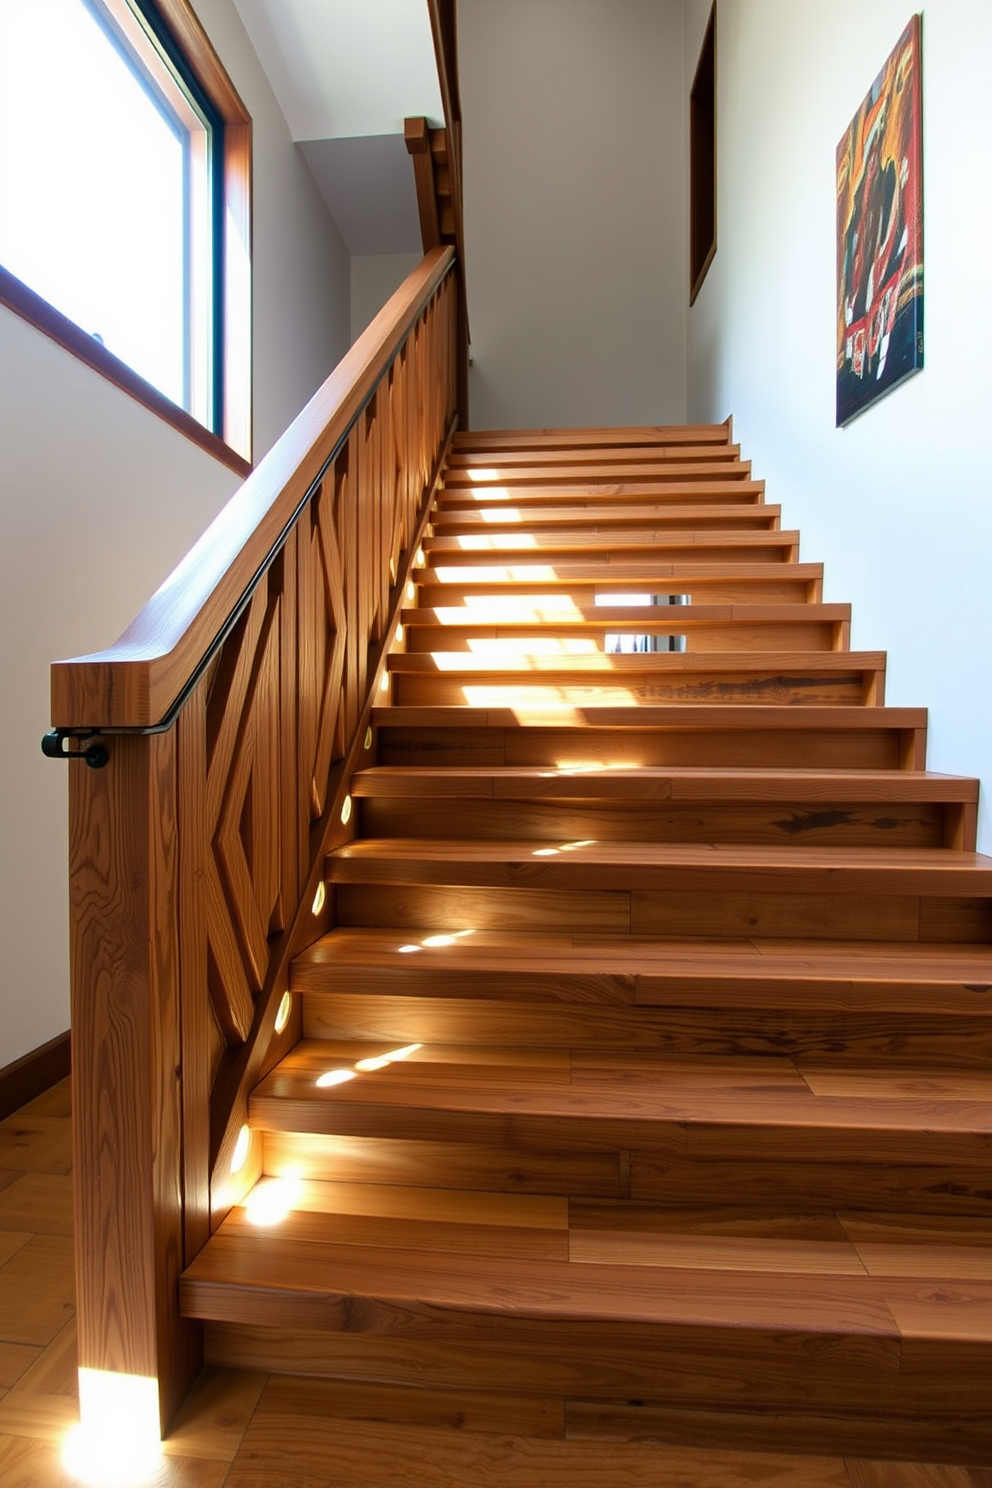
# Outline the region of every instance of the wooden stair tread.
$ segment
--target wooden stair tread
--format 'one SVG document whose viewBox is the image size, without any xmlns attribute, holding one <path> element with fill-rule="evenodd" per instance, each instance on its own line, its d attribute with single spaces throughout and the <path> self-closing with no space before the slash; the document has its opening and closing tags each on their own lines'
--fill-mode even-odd
<svg viewBox="0 0 992 1488">
<path fill-rule="evenodd" d="M 319 1244 L 270 1234 L 262 1246 L 255 1235 L 222 1228 L 183 1275 L 180 1285 L 182 1309 L 189 1316 L 238 1319 L 244 1314 L 237 1289 L 274 1293 L 284 1305 L 292 1293 L 311 1306 L 316 1298 L 373 1298 L 400 1306 L 413 1317 L 453 1312 L 612 1325 L 770 1330 L 817 1334 L 877 1335 L 898 1340 L 916 1334 L 911 1324 L 899 1325 L 888 1304 L 913 1290 L 910 1283 L 867 1277 L 788 1275 L 765 1278 L 759 1273 L 725 1274 L 718 1271 L 652 1268 L 506 1259 L 495 1269 L 489 1257 L 475 1258 L 446 1254 L 435 1261 L 415 1252 Z M 984 1342 L 989 1336 L 992 1289 L 977 1281 L 967 1288 L 967 1301 L 975 1308 L 975 1335 Z"/>
<path fill-rule="evenodd" d="M 223 1226 L 227 1233 L 243 1233 L 276 1205 L 292 1205 L 279 1227 L 285 1237 L 328 1245 L 359 1244 L 405 1251 L 639 1265 L 668 1269 L 731 1273 L 899 1276 L 931 1281 L 938 1279 L 992 1281 L 992 1220 L 971 1216 L 937 1216 L 821 1211 L 799 1212 L 767 1206 L 680 1209 L 630 1201 L 567 1199 L 556 1196 L 484 1193 L 355 1182 L 283 1180 L 264 1177 L 244 1203 L 234 1208 Z"/>
<path fill-rule="evenodd" d="M 879 943 L 726 941 L 663 941 L 634 936 L 607 936 L 562 932 L 481 930 L 438 946 L 424 945 L 438 931 L 339 926 L 294 959 L 294 973 L 302 985 L 319 986 L 322 970 L 364 964 L 395 965 L 398 945 L 411 943 L 419 946 L 418 963 L 457 974 L 494 970 L 577 973 L 582 967 L 591 976 L 601 972 L 644 977 L 675 984 L 668 995 L 675 998 L 694 987 L 716 996 L 721 984 L 741 982 L 758 997 L 764 987 L 780 999 L 786 989 L 805 997 L 818 987 L 845 1007 L 857 1005 L 858 986 L 906 987 L 942 987 L 951 1006 L 956 992 L 969 1011 L 992 1008 L 992 945 L 925 943 L 889 946 Z"/>
<path fill-rule="evenodd" d="M 529 766 L 390 766 L 361 768 L 352 778 L 351 795 L 365 799 L 461 797 L 473 799 L 612 799 L 648 801 L 765 801 L 774 803 L 784 799 L 804 802 L 977 802 L 979 787 L 978 779 L 944 775 L 937 772 L 793 769 L 670 768 L 646 766 L 602 768 L 575 766 L 555 770 Z"/>
<path fill-rule="evenodd" d="M 321 1075 L 388 1052 L 381 1043 L 303 1041 L 260 1083 L 248 1103 L 251 1123 L 273 1131 L 383 1135 L 391 1130 L 410 1138 L 464 1140 L 507 1132 L 507 1118 L 531 1131 L 531 1140 L 567 1141 L 566 1126 L 574 1127 L 576 1142 L 678 1153 L 685 1151 L 743 1153 L 753 1143 L 772 1144 L 782 1158 L 802 1156 L 802 1144 L 818 1135 L 842 1143 L 831 1155 L 909 1163 L 952 1153 L 982 1163 L 992 1130 L 987 1074 L 878 1069 L 862 1071 L 847 1094 L 818 1094 L 790 1058 L 743 1057 L 693 1060 L 625 1054 L 609 1057 L 563 1051 L 526 1051 L 427 1045 L 398 1064 L 327 1087 L 316 1085 Z"/>
<path fill-rule="evenodd" d="M 743 1284 L 748 1276 L 784 1275 L 915 1278 L 920 1281 L 992 1282 L 992 1221 L 977 1218 L 897 1216 L 822 1213 L 796 1214 L 757 1209 L 675 1210 L 651 1205 L 524 1195 L 484 1194 L 393 1185 L 263 1179 L 244 1204 L 234 1208 L 221 1229 L 227 1235 L 250 1234 L 268 1204 L 293 1205 L 278 1227 L 282 1238 L 323 1246 L 332 1268 L 336 1247 L 357 1245 L 421 1254 L 542 1260 L 646 1267 L 653 1273 L 687 1271 L 733 1275 Z"/>
<path fill-rule="evenodd" d="M 462 841 L 413 837 L 359 840 L 339 848 L 327 856 L 327 876 L 334 883 L 414 882 L 539 888 L 601 886 L 616 890 L 688 891 L 693 888 L 729 892 L 741 889 L 744 874 L 748 892 L 986 896 L 992 894 L 992 857 L 948 849 L 802 846 L 724 843 L 564 842 L 557 847 L 533 842 L 477 839 Z"/>
</svg>

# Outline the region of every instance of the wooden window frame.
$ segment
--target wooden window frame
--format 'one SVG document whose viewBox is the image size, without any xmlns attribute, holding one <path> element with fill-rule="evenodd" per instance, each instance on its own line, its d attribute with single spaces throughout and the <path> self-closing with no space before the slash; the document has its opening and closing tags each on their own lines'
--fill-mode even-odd
<svg viewBox="0 0 992 1488">
<path fill-rule="evenodd" d="M 151 0 L 176 49 L 223 123 L 222 184 L 223 227 L 220 254 L 222 377 L 220 432 L 215 432 L 170 399 L 21 280 L 0 264 L 0 302 L 237 473 L 245 475 L 250 471 L 252 449 L 251 212 L 252 120 L 188 0 Z"/>
<path fill-rule="evenodd" d="M 690 307 L 698 295 L 717 250 L 717 223 L 716 4 L 714 0 L 705 32 L 689 97 L 690 158 L 689 163 L 689 260 Z"/>
</svg>

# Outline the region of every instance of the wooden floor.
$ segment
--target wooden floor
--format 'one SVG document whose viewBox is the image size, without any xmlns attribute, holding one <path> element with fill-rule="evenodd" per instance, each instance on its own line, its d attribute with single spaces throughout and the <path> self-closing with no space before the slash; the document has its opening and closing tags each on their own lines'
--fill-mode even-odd
<svg viewBox="0 0 992 1488">
<path fill-rule="evenodd" d="M 167 1443 L 155 1484 L 168 1488 L 466 1488 L 469 1483 L 502 1488 L 728 1488 L 992 1488 L 992 1469 L 661 1446 L 650 1442 L 626 1445 L 621 1463 L 612 1441 L 568 1438 L 559 1402 L 454 1392 L 401 1390 L 221 1369 L 206 1369 Z M 62 1443 L 77 1419 L 71 1192 L 70 1094 L 67 1080 L 0 1124 L 0 1481 L 4 1488 L 71 1488 L 80 1481 L 62 1466 Z"/>
</svg>

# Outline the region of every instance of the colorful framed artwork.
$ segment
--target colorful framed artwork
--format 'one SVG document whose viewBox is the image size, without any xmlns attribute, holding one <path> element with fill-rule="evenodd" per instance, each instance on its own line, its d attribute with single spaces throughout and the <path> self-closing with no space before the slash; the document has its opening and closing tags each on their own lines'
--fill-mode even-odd
<svg viewBox="0 0 992 1488">
<path fill-rule="evenodd" d="M 921 16 L 913 16 L 837 147 L 837 427 L 844 425 L 923 366 L 923 237 Z"/>
</svg>

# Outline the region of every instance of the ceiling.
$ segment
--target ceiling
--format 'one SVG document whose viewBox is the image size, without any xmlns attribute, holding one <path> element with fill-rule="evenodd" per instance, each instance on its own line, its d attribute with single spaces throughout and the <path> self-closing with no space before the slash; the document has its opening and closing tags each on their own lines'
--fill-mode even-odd
<svg viewBox="0 0 992 1488">
<path fill-rule="evenodd" d="M 403 122 L 406 116 L 426 116 L 435 126 L 444 122 L 426 0 L 233 0 L 295 140 L 300 145 L 351 255 L 420 252 L 421 244 L 412 166 L 403 143 Z"/>
</svg>

